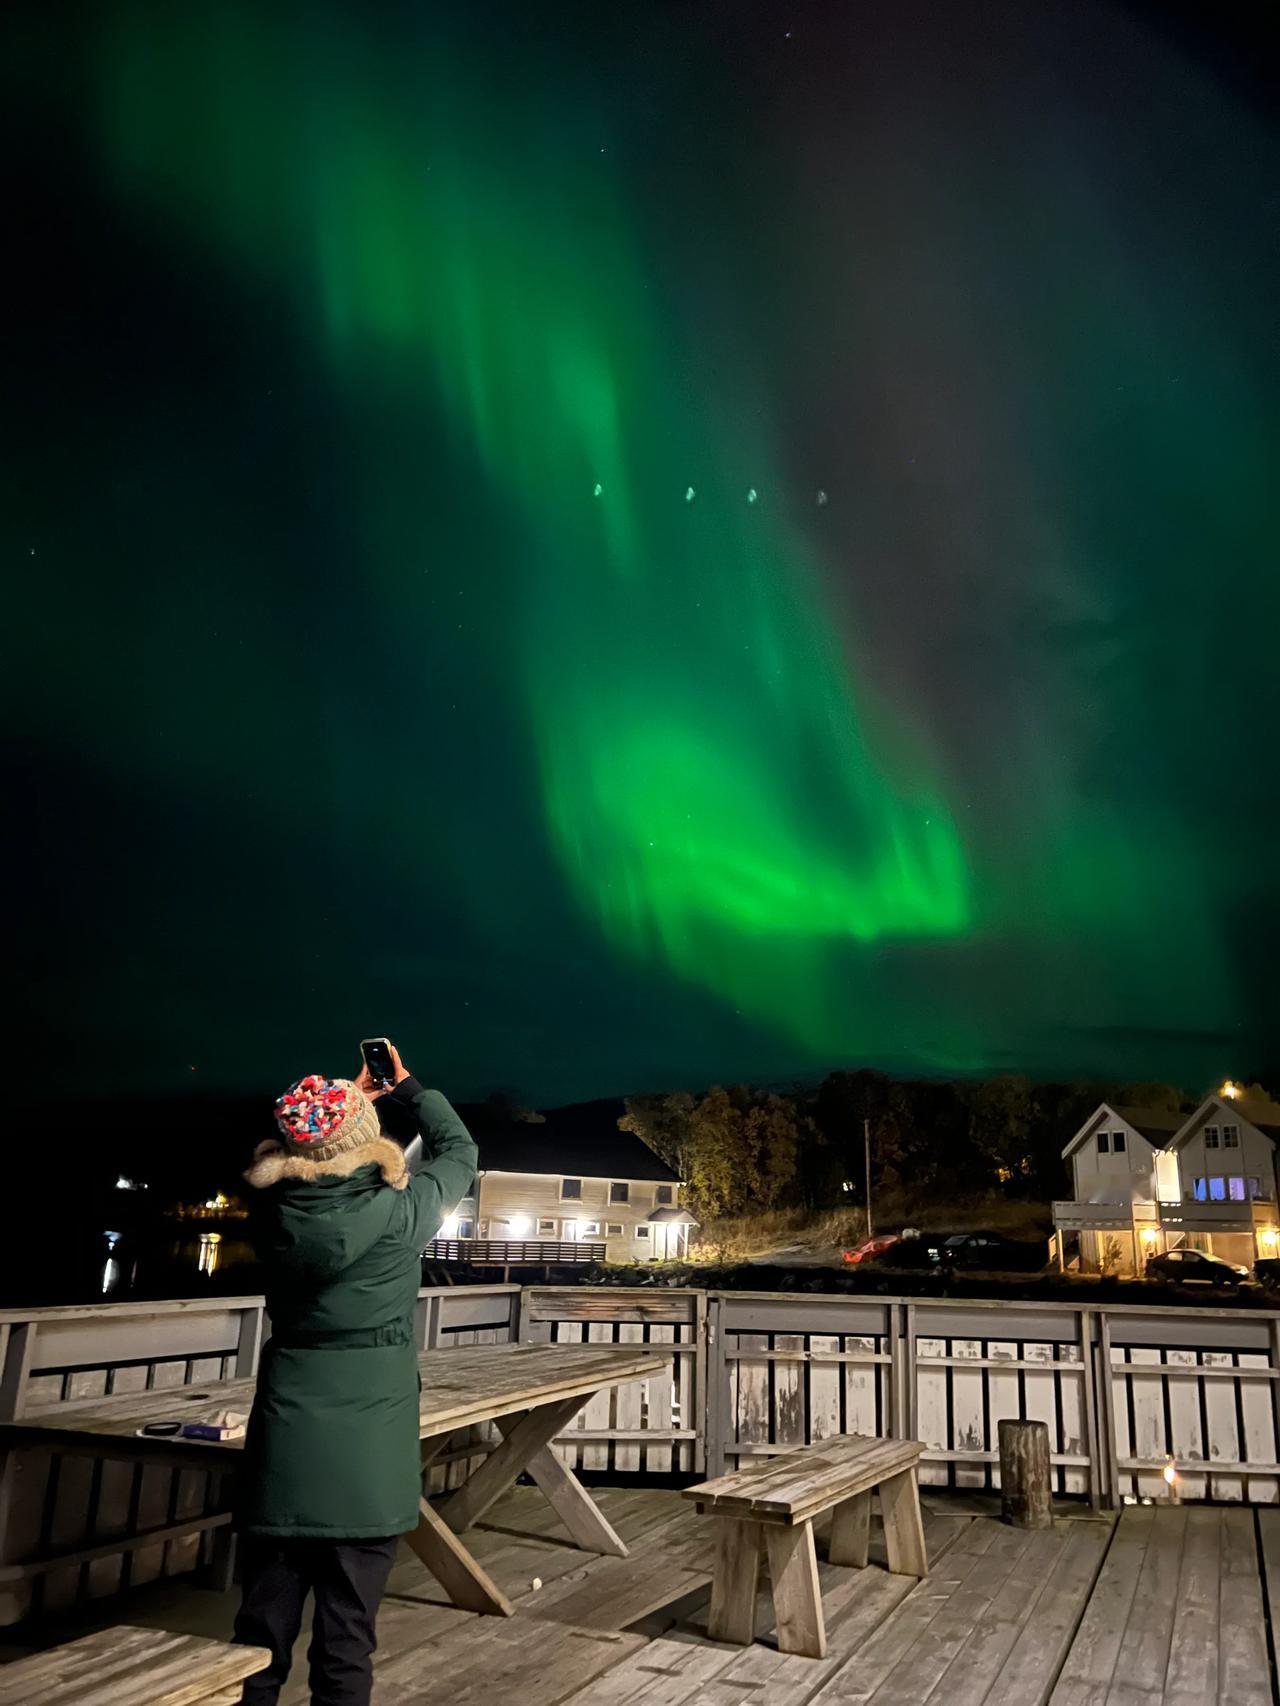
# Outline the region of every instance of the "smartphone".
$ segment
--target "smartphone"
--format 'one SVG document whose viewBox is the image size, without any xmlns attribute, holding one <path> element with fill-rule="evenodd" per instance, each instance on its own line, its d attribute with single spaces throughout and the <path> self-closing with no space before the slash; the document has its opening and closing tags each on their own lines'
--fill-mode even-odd
<svg viewBox="0 0 1280 1706">
<path fill-rule="evenodd" d="M 378 1085 L 389 1087 L 395 1083 L 395 1068 L 390 1040 L 384 1036 L 362 1040 L 361 1049 L 365 1064 L 371 1076 Z"/>
</svg>

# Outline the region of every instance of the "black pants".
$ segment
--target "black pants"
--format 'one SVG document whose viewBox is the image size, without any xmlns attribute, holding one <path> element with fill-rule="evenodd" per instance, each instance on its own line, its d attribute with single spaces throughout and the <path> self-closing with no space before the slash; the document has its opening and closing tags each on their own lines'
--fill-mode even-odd
<svg viewBox="0 0 1280 1706">
<path fill-rule="evenodd" d="M 370 1706 L 376 1614 L 393 1562 L 398 1537 L 369 1540 L 331 1540 L 277 1539 L 241 1536 L 242 1604 L 235 1623 L 234 1638 L 239 1643 L 266 1647 L 274 1654 L 271 1666 L 246 1681 L 241 1706 L 274 1706 L 288 1676 L 308 1591 L 314 1592 L 312 1635 L 308 1656 L 313 1706 Z"/>
</svg>

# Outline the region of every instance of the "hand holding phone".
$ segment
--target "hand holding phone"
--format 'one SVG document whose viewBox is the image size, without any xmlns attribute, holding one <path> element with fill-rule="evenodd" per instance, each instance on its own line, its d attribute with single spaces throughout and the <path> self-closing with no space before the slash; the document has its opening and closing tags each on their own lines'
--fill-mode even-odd
<svg viewBox="0 0 1280 1706">
<path fill-rule="evenodd" d="M 387 1037 L 363 1039 L 361 1046 L 363 1061 L 362 1069 L 356 1083 L 371 1099 L 375 1099 L 411 1075 L 403 1065 L 398 1051 Z"/>
</svg>

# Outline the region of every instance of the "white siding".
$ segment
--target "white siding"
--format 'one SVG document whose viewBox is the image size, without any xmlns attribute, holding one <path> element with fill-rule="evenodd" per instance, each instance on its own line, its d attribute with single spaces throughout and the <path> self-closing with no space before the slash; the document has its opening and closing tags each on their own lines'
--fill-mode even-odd
<svg viewBox="0 0 1280 1706">
<path fill-rule="evenodd" d="M 1157 1200 L 1164 1202 L 1179 1202 L 1183 1195 L 1177 1158 L 1169 1151 L 1156 1152 L 1155 1161 L 1158 1196 Z"/>
<path fill-rule="evenodd" d="M 1073 1157 L 1076 1202 L 1154 1200 L 1157 1196 L 1155 1153 L 1150 1143 L 1128 1124 L 1112 1114 L 1099 1114 L 1091 1124 L 1087 1135 Z M 1124 1132 L 1125 1151 L 1115 1154 L 1113 1133 Z M 1107 1153 L 1098 1152 L 1098 1135 L 1101 1131 L 1108 1134 Z"/>
<path fill-rule="evenodd" d="M 653 1181 L 618 1180 L 581 1177 L 581 1199 L 562 1198 L 562 1176 L 491 1171 L 480 1176 L 477 1221 L 487 1221 L 486 1235 L 492 1239 L 552 1237 L 562 1240 L 571 1236 L 564 1229 L 567 1220 L 599 1224 L 599 1232 L 580 1232 L 583 1241 L 606 1241 L 610 1260 L 644 1259 L 649 1255 L 653 1241 L 636 1237 L 636 1225 L 648 1225 L 648 1217 L 657 1205 L 658 1184 Z M 627 1183 L 629 1200 L 626 1204 L 610 1202 L 610 1186 L 614 1182 Z M 512 1221 L 521 1215 L 530 1221 L 529 1228 L 518 1233 L 512 1229 Z M 553 1220 L 557 1225 L 554 1233 L 538 1233 L 539 1220 Z M 605 1229 L 609 1223 L 622 1225 L 622 1236 L 607 1237 Z M 678 1187 L 672 1185 L 673 1205 L 678 1204 Z"/>
<path fill-rule="evenodd" d="M 1196 1178 L 1255 1176 L 1259 1179 L 1263 1200 L 1275 1200 L 1275 1157 L 1271 1141 L 1228 1105 L 1219 1104 L 1198 1119 L 1191 1135 L 1179 1147 L 1178 1160 L 1184 1197 L 1192 1197 Z M 1227 1149 L 1224 1145 L 1224 1127 L 1234 1126 L 1238 1132 L 1238 1147 Z M 1219 1135 L 1218 1148 L 1206 1149 L 1205 1127 L 1216 1127 Z"/>
</svg>

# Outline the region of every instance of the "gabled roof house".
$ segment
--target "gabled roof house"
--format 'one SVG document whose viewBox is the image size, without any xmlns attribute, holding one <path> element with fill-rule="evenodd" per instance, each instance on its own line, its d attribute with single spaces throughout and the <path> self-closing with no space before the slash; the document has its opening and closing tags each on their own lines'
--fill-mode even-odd
<svg viewBox="0 0 1280 1706">
<path fill-rule="evenodd" d="M 680 1202 L 681 1177 L 640 1140 L 590 1107 L 556 1111 L 537 1121 L 517 1120 L 475 1125 L 480 1161 L 476 1190 L 442 1229 L 436 1254 L 448 1254 L 439 1246 L 470 1243 L 474 1249 L 457 1251 L 462 1257 L 475 1256 L 480 1245 L 542 1245 L 518 1260 L 554 1260 L 550 1247 L 590 1246 L 590 1254 L 614 1261 L 673 1259 L 685 1255 L 695 1218 Z"/>
<path fill-rule="evenodd" d="M 1095 1109 L 1062 1151 L 1072 1170 L 1073 1200 L 1053 1204 L 1058 1260 L 1064 1262 L 1068 1239 L 1078 1235 L 1081 1267 L 1140 1273 L 1151 1254 L 1185 1245 L 1251 1266 L 1257 1256 L 1277 1254 L 1277 1151 L 1280 1146 L 1280 1125 L 1229 1095 L 1210 1095 L 1190 1113 L 1104 1103 Z"/>
</svg>

